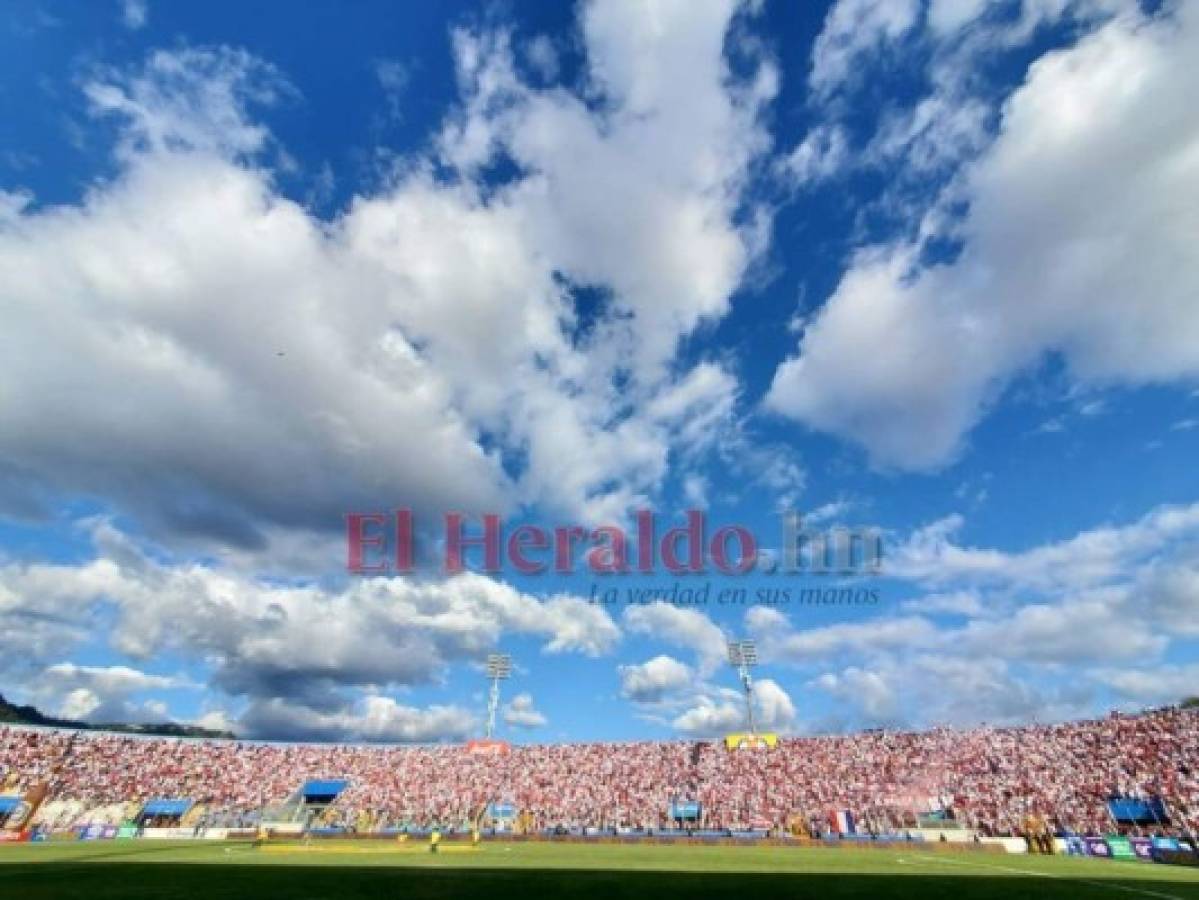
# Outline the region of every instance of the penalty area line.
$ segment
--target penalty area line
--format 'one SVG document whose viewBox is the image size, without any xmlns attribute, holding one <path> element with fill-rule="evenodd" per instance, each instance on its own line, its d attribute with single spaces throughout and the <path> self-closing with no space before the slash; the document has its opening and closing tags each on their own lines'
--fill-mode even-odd
<svg viewBox="0 0 1199 900">
<path fill-rule="evenodd" d="M 972 861 L 952 859 L 945 859 L 933 856 L 924 855 L 913 857 L 922 861 L 950 865 L 955 865 L 995 870 L 1014 874 L 1073 882 L 1090 886 L 1109 889 L 1164 900 L 1185 900 L 1178 895 L 1103 881 L 1099 881 L 1054 873 L 1023 869 L 1010 866 Z"/>
</svg>

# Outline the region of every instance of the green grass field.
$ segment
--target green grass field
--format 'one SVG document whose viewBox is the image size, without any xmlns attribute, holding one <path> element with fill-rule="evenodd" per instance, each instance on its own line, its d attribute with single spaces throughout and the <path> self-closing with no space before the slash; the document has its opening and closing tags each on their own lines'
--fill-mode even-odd
<svg viewBox="0 0 1199 900">
<path fill-rule="evenodd" d="M 477 850 L 452 845 L 434 857 L 422 846 L 369 841 L 267 846 L 211 842 L 107 841 L 103 842 L 0 845 L 0 884 L 6 895 L 18 898 L 121 898 L 125 900 L 154 897 L 255 898 L 449 898 L 550 900 L 558 897 L 611 898 L 637 897 L 820 898 L 1034 898 L 1038 899 L 1199 898 L 1199 870 L 1132 862 L 941 852 L 914 847 L 909 850 L 772 847 L 483 843 Z"/>
</svg>

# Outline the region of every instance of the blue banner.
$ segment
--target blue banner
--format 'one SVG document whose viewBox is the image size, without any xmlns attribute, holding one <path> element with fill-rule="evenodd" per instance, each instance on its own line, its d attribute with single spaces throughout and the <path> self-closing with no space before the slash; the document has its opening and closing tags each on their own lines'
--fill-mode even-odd
<svg viewBox="0 0 1199 900">
<path fill-rule="evenodd" d="M 177 816 L 181 817 L 186 814 L 193 804 L 192 800 L 184 798 L 173 799 L 169 798 L 158 798 L 147 801 L 143 807 L 142 816 Z"/>
<path fill-rule="evenodd" d="M 301 793 L 306 799 L 321 800 L 331 800 L 339 795 L 348 785 L 348 781 L 341 779 L 330 779 L 324 780 L 315 779 L 307 781 L 303 786 Z"/>
</svg>

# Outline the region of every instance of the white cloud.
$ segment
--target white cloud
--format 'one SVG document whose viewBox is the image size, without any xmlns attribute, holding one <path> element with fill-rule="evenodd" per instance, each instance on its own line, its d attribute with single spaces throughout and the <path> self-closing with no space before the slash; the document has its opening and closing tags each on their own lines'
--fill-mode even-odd
<svg viewBox="0 0 1199 900">
<path fill-rule="evenodd" d="M 1121 595 L 1110 598 L 1099 596 L 1089 599 L 1070 599 L 1061 603 L 1025 605 L 1003 620 L 972 621 L 960 630 L 946 635 L 946 646 L 952 646 L 960 653 L 990 653 L 1006 659 L 1055 664 L 1104 660 L 1131 660 L 1157 657 L 1165 650 L 1169 639 L 1153 632 L 1149 621 L 1129 615 Z"/>
<path fill-rule="evenodd" d="M 848 140 L 843 127 L 824 124 L 812 129 L 798 145 L 783 159 L 782 166 L 787 176 L 797 185 L 801 186 L 826 179 L 838 173 L 849 163 Z"/>
<path fill-rule="evenodd" d="M 526 58 L 531 67 L 547 82 L 556 80 L 559 72 L 559 56 L 553 40 L 546 35 L 538 35 L 530 40 L 524 48 Z"/>
<path fill-rule="evenodd" d="M 185 679 L 149 674 L 127 666 L 82 666 L 67 662 L 61 662 L 46 666 L 28 687 L 38 704 L 50 705 L 63 717 L 99 723 L 125 723 L 149 721 L 162 721 L 169 718 L 162 703 L 152 698 L 137 700 L 131 695 L 184 687 L 197 687 Z"/>
<path fill-rule="evenodd" d="M 1174 704 L 1185 698 L 1199 695 L 1199 664 L 1165 665 L 1148 668 L 1101 668 L 1090 673 L 1091 677 L 1113 689 L 1120 697 L 1138 704 Z"/>
<path fill-rule="evenodd" d="M 121 0 L 121 20 L 125 27 L 131 30 L 139 30 L 147 25 L 148 17 L 148 5 L 147 0 Z"/>
<path fill-rule="evenodd" d="M 240 50 L 188 48 L 153 53 L 138 72 L 100 71 L 84 86 L 95 113 L 122 122 L 117 174 L 74 205 L 31 209 L 9 203 L 0 230 L 0 380 L 7 390 L 0 413 L 0 505 L 24 509 L 67 495 L 96 496 L 167 541 L 266 554 L 297 531 L 337 531 L 346 511 L 402 501 L 420 511 L 507 509 L 527 505 L 587 521 L 614 521 L 659 491 L 675 447 L 715 446 L 714 435 L 734 426 L 737 381 L 714 362 L 676 365 L 678 342 L 703 323 L 719 319 L 761 244 L 764 212 L 744 209 L 749 168 L 769 147 L 758 117 L 775 90 L 767 61 L 744 83 L 731 76 L 722 51 L 736 3 L 663 3 L 651 22 L 637 3 L 597 2 L 583 8 L 587 95 L 535 88 L 520 80 L 504 33 L 458 31 L 454 43 L 463 103 L 448 117 L 431 155 L 405 160 L 383 190 L 360 196 L 334 221 L 321 221 L 278 193 L 266 161 L 276 142 L 247 110 L 294 94 L 275 69 Z M 523 173 L 497 189 L 478 168 L 502 151 Z M 575 295 L 592 289 L 607 299 L 594 314 Z"/>
<path fill-rule="evenodd" d="M 810 87 L 819 96 L 827 96 L 844 87 L 861 68 L 857 64 L 862 56 L 877 54 L 910 32 L 917 24 L 920 11 L 920 0 L 838 0 L 829 10 L 823 28 L 816 41 L 812 55 L 812 66 L 809 78 Z"/>
<path fill-rule="evenodd" d="M 933 31 L 944 35 L 956 31 L 979 16 L 992 0 L 931 0 L 928 11 L 928 24 Z"/>
<path fill-rule="evenodd" d="M 730 294 L 749 259 L 749 235 L 729 226 L 750 161 L 765 149 L 768 139 L 755 121 L 762 104 L 774 96 L 769 77 L 753 81 L 744 92 L 729 94 L 722 45 L 735 3 L 660 2 L 651 18 L 640 3 L 622 1 L 587 5 L 583 15 L 583 33 L 590 55 L 592 81 L 613 105 L 603 123 L 595 120 L 578 100 L 561 93 L 532 93 L 513 77 L 506 41 L 487 41 L 463 32 L 457 35 L 460 76 L 469 89 L 466 115 L 443 134 L 443 144 L 450 159 L 469 172 L 502 146 L 538 175 L 514 186 L 511 196 L 527 214 L 538 244 L 579 284 L 610 284 L 619 307 L 634 314 L 640 334 L 629 359 L 641 375 L 653 372 L 672 354 L 678 338 L 704 319 L 724 315 Z M 501 102 L 512 112 L 499 118 L 485 114 Z"/>
<path fill-rule="evenodd" d="M 1093 713 L 1093 689 L 1081 679 L 1064 681 L 1045 678 L 1042 673 L 1022 677 L 1005 661 L 985 654 L 963 655 L 924 653 L 901 658 L 880 658 L 868 665 L 847 667 L 839 672 L 825 672 L 809 683 L 840 701 L 848 715 L 838 718 L 843 727 L 850 723 L 858 726 L 899 725 L 926 727 L 933 725 L 975 726 L 981 724 L 1023 724 L 1031 720 L 1052 721 Z"/>
<path fill-rule="evenodd" d="M 1186 506 L 1160 505 L 1126 526 L 1107 525 L 1087 530 L 1065 540 L 1044 544 L 1019 552 L 962 546 L 952 539 L 965 523 L 960 515 L 953 515 L 912 532 L 908 539 L 887 552 L 887 574 L 931 584 L 966 582 L 1042 590 L 1080 590 L 1124 580 L 1165 551 L 1199 536 L 1199 503 Z"/>
<path fill-rule="evenodd" d="M 944 614 L 976 617 L 985 615 L 987 611 L 979 594 L 973 591 L 965 590 L 946 593 L 930 594 L 902 602 L 902 609 L 906 612 L 928 615 L 933 614 Z"/>
<path fill-rule="evenodd" d="M 672 720 L 671 725 L 677 731 L 690 736 L 714 736 L 739 730 L 748 727 L 744 707 L 738 704 L 735 700 L 701 696 L 694 706 L 681 713 Z"/>
<path fill-rule="evenodd" d="M 279 698 L 255 701 L 240 719 L 239 726 L 250 736 L 266 735 L 293 740 L 328 740 L 397 743 L 449 741 L 462 741 L 474 731 L 477 723 L 470 713 L 458 707 L 438 705 L 422 708 L 404 706 L 387 696 L 373 695 L 345 707 L 327 711 L 317 710 Z"/>
<path fill-rule="evenodd" d="M 768 662 L 777 661 L 800 665 L 819 662 L 847 653 L 870 654 L 895 650 L 912 650 L 935 645 L 940 639 L 940 632 L 930 620 L 922 617 L 879 618 L 799 629 L 795 629 L 787 617 L 771 607 L 754 607 L 745 616 L 746 626 L 757 640 L 763 659 Z"/>
<path fill-rule="evenodd" d="M 191 723 L 197 727 L 217 732 L 236 734 L 240 726 L 236 721 L 226 710 L 214 709 L 205 712 L 195 718 Z"/>
<path fill-rule="evenodd" d="M 171 51 L 159 50 L 150 53 L 142 70 L 131 72 L 102 68 L 83 87 L 95 116 L 118 116 L 125 124 L 119 149 L 124 162 L 133 162 L 139 154 L 188 150 L 227 155 L 247 155 L 262 150 L 270 137 L 268 129 L 247 119 L 248 106 L 271 106 L 295 91 L 274 67 L 241 49 L 222 46 L 210 49 L 186 48 Z"/>
<path fill-rule="evenodd" d="M 667 655 L 660 655 L 644 663 L 632 665 L 622 665 L 618 668 L 621 684 L 621 695 L 637 703 L 654 703 L 696 686 L 695 675 L 688 666 Z"/>
<path fill-rule="evenodd" d="M 689 474 L 683 478 L 683 494 L 685 501 L 690 508 L 699 509 L 706 509 L 708 505 L 709 482 L 705 477 L 695 474 Z"/>
<path fill-rule="evenodd" d="M 1192 554 L 1187 558 L 1154 562 L 1140 571 L 1130 589 L 1129 607 L 1138 611 L 1141 616 L 1166 632 L 1187 637 L 1199 637 L 1199 559 Z"/>
<path fill-rule="evenodd" d="M 402 118 L 403 100 L 409 88 L 412 77 L 410 67 L 400 60 L 392 59 L 381 59 L 374 62 L 374 73 L 385 96 L 389 114 L 391 118 L 397 120 Z"/>
<path fill-rule="evenodd" d="M 29 206 L 33 199 L 32 193 L 22 190 L 12 191 L 0 190 L 0 225 L 16 221 L 24 210 Z"/>
<path fill-rule="evenodd" d="M 200 564 L 171 562 L 152 557 L 102 520 L 92 526 L 98 553 L 92 561 L 76 564 L 11 564 L 0 566 L 0 614 L 15 626 L 6 660 L 10 666 L 35 662 L 40 654 L 62 652 L 64 637 L 74 647 L 101 621 L 113 623 L 105 635 L 114 650 L 139 660 L 172 653 L 195 663 L 210 676 L 210 686 L 228 695 L 253 701 L 248 721 L 259 721 L 275 707 L 262 707 L 258 701 L 277 699 L 323 712 L 346 704 L 345 690 L 424 683 L 441 678 L 449 662 L 480 659 L 509 633 L 541 637 L 546 653 L 578 652 L 595 656 L 610 651 L 620 630 L 600 607 L 564 594 L 540 600 L 486 577 L 470 574 L 435 582 L 401 578 L 357 580 L 340 589 L 263 580 Z M 44 617 L 76 622 L 76 630 L 53 641 L 27 640 L 20 623 Z M 103 681 L 92 670 L 72 668 L 73 678 L 98 695 L 116 690 L 113 669 Z"/>
<path fill-rule="evenodd" d="M 755 704 L 755 721 L 757 726 L 763 729 L 786 731 L 791 729 L 797 718 L 796 709 L 788 693 L 774 679 L 764 678 L 756 681 L 753 686 L 753 696 Z"/>
<path fill-rule="evenodd" d="M 847 513 L 858 505 L 855 501 L 847 499 L 839 499 L 824 504 L 802 514 L 802 521 L 804 525 L 813 526 L 836 521 L 842 519 Z"/>
<path fill-rule="evenodd" d="M 905 176 L 927 177 L 931 170 L 953 166 L 974 155 L 985 146 L 988 138 L 987 122 L 991 112 L 989 105 L 975 98 L 935 95 L 919 101 L 912 109 L 884 116 L 877 132 L 862 153 L 862 162 L 879 167 L 902 159 Z"/>
<path fill-rule="evenodd" d="M 510 726 L 526 729 L 540 728 L 548 723 L 545 715 L 536 709 L 532 696 L 528 692 L 517 694 L 505 707 L 503 713 L 503 721 Z"/>
<path fill-rule="evenodd" d="M 633 633 L 647 635 L 667 644 L 688 649 L 695 653 L 698 672 L 702 677 L 710 674 L 723 663 L 727 650 L 727 641 L 724 632 L 705 614 L 697 610 L 675 605 L 662 601 L 627 608 L 623 617 L 626 627 Z"/>
<path fill-rule="evenodd" d="M 715 690 L 700 695 L 693 706 L 676 716 L 670 724 L 676 731 L 690 736 L 709 737 L 742 730 L 748 727 L 744 702 L 734 690 Z M 794 705 L 786 691 L 770 678 L 755 682 L 753 697 L 756 727 L 763 731 L 789 732 L 795 724 L 796 716 Z"/>
<path fill-rule="evenodd" d="M 725 657 L 727 646 L 723 632 L 703 613 L 658 602 L 628 609 L 623 620 L 631 632 L 650 636 L 659 642 L 691 649 L 696 655 L 696 666 L 692 667 L 668 655 L 661 654 L 643 663 L 618 666 L 622 696 L 636 705 L 639 715 L 688 736 L 710 736 L 746 727 L 744 701 L 739 691 L 719 686 L 709 680 Z M 794 727 L 797 717 L 795 707 L 786 691 L 770 678 L 764 678 L 754 683 L 754 706 L 757 725 L 764 729 L 788 731 Z"/>
<path fill-rule="evenodd" d="M 1067 49 L 1046 54 L 1031 66 L 1026 81 L 1005 103 L 999 135 L 987 152 L 965 170 L 957 189 L 970 212 L 950 228 L 931 215 L 919 238 L 859 250 L 829 301 L 804 331 L 797 354 L 778 368 L 766 405 L 817 429 L 859 442 L 877 465 L 919 469 L 943 465 L 958 453 L 964 436 L 1011 377 L 1055 352 L 1062 355 L 1075 382 L 1086 384 L 1192 381 L 1199 376 L 1199 308 L 1188 300 L 1199 287 L 1199 272 L 1188 238 L 1199 226 L 1195 188 L 1199 181 L 1199 127 L 1192 118 L 1176 116 L 1199 86 L 1192 60 L 1199 50 L 1199 13 L 1188 3 L 1151 18 L 1131 12 L 1115 16 Z M 926 264 L 921 260 L 924 237 L 960 238 L 963 251 L 950 263 Z"/>
<path fill-rule="evenodd" d="M 800 627 L 776 608 L 758 607 L 746 612 L 746 626 L 758 639 L 763 660 L 815 672 L 810 683 L 844 703 L 850 718 L 831 717 L 829 727 L 868 724 L 976 723 L 1051 720 L 1095 712 L 1097 698 L 1113 691 L 1122 706 L 1178 700 L 1190 669 L 1166 663 L 1180 643 L 1199 633 L 1194 624 L 1199 607 L 1198 506 L 1161 506 L 1126 525 L 1107 525 L 1022 551 L 960 546 L 954 539 L 966 523 L 954 515 L 917 530 L 889 556 L 889 576 L 947 588 L 902 602 L 896 614 L 865 620 Z"/>
<path fill-rule="evenodd" d="M 841 700 L 857 706 L 871 721 L 882 722 L 893 720 L 899 712 L 899 699 L 893 686 L 879 673 L 850 666 L 840 673 L 826 672 L 813 681 L 813 685 Z"/>
</svg>

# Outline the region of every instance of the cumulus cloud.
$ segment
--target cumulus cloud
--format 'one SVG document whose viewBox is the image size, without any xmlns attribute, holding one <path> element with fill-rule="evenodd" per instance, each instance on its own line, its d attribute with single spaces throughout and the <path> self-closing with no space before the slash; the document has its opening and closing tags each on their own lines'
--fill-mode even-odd
<svg viewBox="0 0 1199 900">
<path fill-rule="evenodd" d="M 747 611 L 745 622 L 767 664 L 784 664 L 812 674 L 809 684 L 839 701 L 846 715 L 829 719 L 829 727 L 855 725 L 1012 722 L 1036 718 L 1049 720 L 1090 713 L 1099 696 L 1114 697 L 1121 706 L 1179 700 L 1191 669 L 1172 663 L 1171 651 L 1196 634 L 1194 622 L 1199 603 L 1195 507 L 1162 505 L 1128 524 L 1103 526 L 1060 540 L 1018 551 L 963 546 L 954 539 L 966 523 L 956 515 L 916 530 L 888 560 L 896 565 L 887 575 L 945 589 L 903 601 L 896 612 L 865 620 L 801 627 L 777 609 L 760 606 Z"/>
<path fill-rule="evenodd" d="M 844 498 L 823 504 L 802 514 L 802 524 L 812 526 L 835 522 L 843 519 L 845 515 L 858 506 L 858 502 Z"/>
<path fill-rule="evenodd" d="M 884 617 L 855 622 L 845 622 L 796 630 L 789 618 L 771 607 L 755 607 L 746 614 L 746 625 L 758 642 L 763 659 L 769 661 L 784 661 L 796 664 L 822 661 L 844 653 L 866 654 L 932 645 L 940 639 L 940 633 L 934 623 L 922 616 Z"/>
<path fill-rule="evenodd" d="M 1100 668 L 1090 673 L 1091 677 L 1110 688 L 1124 701 L 1129 701 L 1138 706 L 1146 704 L 1174 704 L 1185 698 L 1199 695 L 1199 664 L 1183 665 L 1164 665 L 1152 667 L 1115 668 L 1111 667 Z"/>
<path fill-rule="evenodd" d="M 557 78 L 559 71 L 559 55 L 552 39 L 545 35 L 538 35 L 529 41 L 525 46 L 525 56 L 530 66 L 546 81 L 552 81 Z"/>
<path fill-rule="evenodd" d="M 919 0 L 840 0 L 831 6 L 813 49 L 809 85 L 817 95 L 826 96 L 845 86 L 860 69 L 856 64 L 862 56 L 879 52 L 909 33 L 918 21 L 920 6 Z"/>
<path fill-rule="evenodd" d="M 661 654 L 639 664 L 618 666 L 622 697 L 633 703 L 641 716 L 687 736 L 712 736 L 746 727 L 744 699 L 738 691 L 719 686 L 709 678 L 723 659 L 726 649 L 723 632 L 703 613 L 657 603 L 628 609 L 624 622 L 632 632 L 651 636 L 659 641 L 692 649 L 698 662 L 694 668 L 668 655 Z M 796 709 L 788 693 L 775 680 L 764 678 L 755 682 L 753 696 L 756 724 L 763 729 L 790 731 L 797 721 Z"/>
<path fill-rule="evenodd" d="M 696 737 L 712 737 L 748 728 L 744 701 L 735 690 L 711 690 L 700 695 L 693 706 L 680 713 L 671 722 L 673 728 L 683 734 Z M 793 728 L 796 718 L 795 707 L 786 691 L 772 679 L 762 679 L 754 683 L 753 698 L 756 728 L 767 731 L 786 732 Z"/>
<path fill-rule="evenodd" d="M 1044 671 L 1025 670 L 982 650 L 969 656 L 931 652 L 879 657 L 862 664 L 826 670 L 807 684 L 837 700 L 839 712 L 829 719 L 836 727 L 927 727 L 937 725 L 973 726 L 981 724 L 1020 724 L 1032 721 L 1053 721 L 1093 714 L 1097 691 L 1093 681 L 1081 678 L 1065 680 L 1049 678 Z"/>
<path fill-rule="evenodd" d="M 1156 623 L 1163 629 L 1179 636 L 1190 637 L 1199 636 L 1199 558 L 1191 557 L 1156 561 L 1140 571 L 1130 590 L 1130 601 L 1145 619 Z"/>
<path fill-rule="evenodd" d="M 657 601 L 645 605 L 633 606 L 624 611 L 623 621 L 630 632 L 650 636 L 664 643 L 688 649 L 695 653 L 698 671 L 703 676 L 709 675 L 724 662 L 727 649 L 727 641 L 724 632 L 704 613 L 698 610 L 674 605 L 663 601 Z"/>
<path fill-rule="evenodd" d="M 1063 602 L 1024 605 L 1011 615 L 1000 620 L 973 621 L 960 630 L 947 635 L 947 644 L 956 644 L 961 652 L 995 652 L 995 646 L 1003 646 L 1002 656 L 1008 659 L 1047 663 L 1065 663 L 1099 660 L 1133 660 L 1158 657 L 1168 646 L 1168 637 L 1156 632 L 1152 622 L 1142 617 L 1130 615 L 1123 593 L 1108 597 L 1101 594 L 1092 597 L 1070 598 Z"/>
<path fill-rule="evenodd" d="M 1199 537 L 1199 504 L 1158 506 L 1130 524 L 1098 526 L 1063 540 L 1040 545 L 1019 552 L 964 546 L 955 538 L 964 526 L 964 518 L 955 514 L 915 530 L 905 541 L 899 542 L 887 556 L 888 574 L 929 584 L 964 582 L 1041 590 L 1080 590 L 1126 579 L 1165 553 Z"/>
<path fill-rule="evenodd" d="M 125 124 L 118 149 L 125 162 L 135 162 L 138 154 L 188 150 L 232 156 L 247 156 L 263 149 L 270 137 L 268 129 L 249 120 L 246 113 L 251 106 L 271 106 L 294 91 L 277 68 L 241 49 L 221 46 L 213 48 L 186 48 L 151 51 L 142 70 L 130 71 L 108 68 L 98 70 L 83 86 L 94 116 L 115 116 Z"/>
<path fill-rule="evenodd" d="M 292 540 L 291 531 L 336 530 L 345 511 L 402 502 L 422 511 L 539 508 L 589 521 L 616 519 L 660 490 L 674 446 L 714 446 L 712 434 L 734 426 L 737 380 L 718 363 L 676 364 L 678 343 L 703 323 L 719 319 L 760 246 L 765 212 L 746 205 L 747 171 L 770 144 L 758 118 L 775 91 L 772 66 L 759 59 L 745 81 L 730 74 L 723 43 L 738 3 L 663 3 L 651 23 L 637 3 L 596 2 L 581 11 L 586 91 L 542 90 L 523 81 L 504 31 L 459 29 L 452 40 L 462 96 L 427 154 L 405 161 L 379 191 L 358 196 L 334 221 L 319 220 L 277 191 L 269 162 L 278 146 L 252 110 L 296 97 L 280 71 L 240 49 L 187 47 L 154 53 L 136 70 L 96 69 L 83 88 L 96 115 L 119 122 L 118 173 L 75 204 L 45 209 L 7 203 L 0 225 L 0 378 L 7 389 L 0 410 L 0 504 L 27 513 L 64 495 L 87 495 L 129 514 L 164 540 L 260 552 Z M 520 174 L 493 186 L 483 170 L 500 156 L 514 161 Z"/>
<path fill-rule="evenodd" d="M 988 6 L 991 0 L 931 0 L 928 9 L 928 25 L 934 32 L 944 35 L 956 31 L 977 18 Z"/>
<path fill-rule="evenodd" d="M 424 684 L 442 677 L 449 662 L 480 659 L 508 633 L 542 638 L 544 652 L 599 655 L 610 651 L 620 631 L 600 607 L 567 594 L 538 599 L 483 576 L 468 574 L 441 581 L 406 579 L 362 579 L 339 589 L 264 580 L 204 565 L 155 558 L 103 520 L 92 523 L 96 558 L 77 564 L 10 564 L 0 567 L 0 614 L 12 630 L 13 652 L 7 665 L 36 663 L 39 654 L 62 651 L 62 639 L 77 644 L 102 620 L 110 647 L 131 658 L 148 659 L 171 653 L 190 660 L 209 674 L 211 687 L 251 703 L 243 719 L 254 732 L 302 707 L 327 715 L 345 709 L 348 690 L 366 690 L 376 686 Z M 114 672 L 61 668 L 55 678 L 70 676 L 97 695 L 118 692 Z M 44 643 L 27 641 L 22 622 L 58 618 L 75 626 Z"/>
<path fill-rule="evenodd" d="M 998 605 L 991 613 L 948 626 L 928 615 L 900 615 L 796 629 L 788 618 L 769 608 L 754 609 L 745 617 L 752 634 L 756 634 L 763 659 L 807 668 L 833 661 L 876 660 L 895 655 L 908 656 L 925 651 L 967 658 L 986 654 L 1009 661 L 1048 665 L 1094 663 L 1105 660 L 1135 660 L 1159 657 L 1169 645 L 1170 624 L 1151 619 L 1136 608 L 1132 593 L 1119 589 L 1056 596 L 1046 602 Z M 921 613 L 932 613 L 938 610 L 922 608 Z"/>
<path fill-rule="evenodd" d="M 826 672 L 813 681 L 813 685 L 842 701 L 857 706 L 866 717 L 873 722 L 884 722 L 894 719 L 899 712 L 899 703 L 895 688 L 888 680 L 879 673 L 852 666 L 839 673 Z"/>
<path fill-rule="evenodd" d="M 240 718 L 239 727 L 247 736 L 265 736 L 295 740 L 327 740 L 393 743 L 462 741 L 476 729 L 477 723 L 470 713 L 456 706 L 437 705 L 424 708 L 405 706 L 386 696 L 370 695 L 344 707 L 329 711 L 317 710 L 279 697 L 255 701 Z"/>
<path fill-rule="evenodd" d="M 668 655 L 660 655 L 644 663 L 619 667 L 622 696 L 639 703 L 653 703 L 694 686 L 695 678 L 691 668 Z"/>
<path fill-rule="evenodd" d="M 796 709 L 788 693 L 774 679 L 765 678 L 755 681 L 753 688 L 756 724 L 763 729 L 778 730 L 790 730 L 797 718 Z"/>
<path fill-rule="evenodd" d="M 920 469 L 942 466 L 959 452 L 964 437 L 1012 377 L 1057 353 L 1077 384 L 1193 382 L 1199 375 L 1199 317 L 1192 301 L 1199 279 L 1188 236 L 1196 232 L 1199 128 L 1192 119 L 1175 115 L 1199 85 L 1191 60 L 1199 48 L 1199 13 L 1188 3 L 1149 16 L 1134 9 L 1112 16 L 1072 46 L 1041 56 L 1003 107 L 999 133 L 989 148 L 961 174 L 953 198 L 970 207 L 961 222 L 927 215 L 913 238 L 859 249 L 829 300 L 805 328 L 797 354 L 778 367 L 766 406 L 807 425 L 859 443 L 879 466 Z M 958 241 L 962 251 L 949 262 L 928 262 L 922 254 L 930 237 Z M 905 17 L 892 14 L 879 34 L 905 25 Z"/>
<path fill-rule="evenodd" d="M 657 641 L 693 650 L 697 664 L 693 667 L 663 653 L 642 663 L 618 666 L 622 697 L 632 702 L 641 717 L 666 726 L 680 734 L 693 737 L 716 735 L 746 727 L 744 699 L 738 691 L 719 686 L 710 678 L 725 657 L 726 643 L 723 632 L 704 613 L 659 602 L 627 609 L 624 620 L 630 632 L 649 636 Z M 788 693 L 775 680 L 764 678 L 755 682 L 753 696 L 756 724 L 763 729 L 790 731 L 797 721 L 796 709 Z"/>
<path fill-rule="evenodd" d="M 823 124 L 813 129 L 783 160 L 782 166 L 785 176 L 799 187 L 826 179 L 840 171 L 849 162 L 848 139 L 843 128 L 836 125 Z"/>
<path fill-rule="evenodd" d="M 98 723 L 135 723 L 169 719 L 165 703 L 151 696 L 139 699 L 132 695 L 159 692 L 169 689 L 199 687 L 185 679 L 173 676 L 152 675 L 127 666 L 81 666 L 66 661 L 46 666 L 28 688 L 32 697 L 40 703 L 48 703 L 63 717 Z"/>
<path fill-rule="evenodd" d="M 903 601 L 902 606 L 903 611 L 919 614 L 940 614 L 970 616 L 974 617 L 986 615 L 986 608 L 979 593 L 968 590 L 931 594 Z"/>
<path fill-rule="evenodd" d="M 503 710 L 503 721 L 510 726 L 525 729 L 532 729 L 541 727 L 547 724 L 547 717 L 536 708 L 531 694 L 526 692 L 515 695 Z"/>
<path fill-rule="evenodd" d="M 675 717 L 671 723 L 673 728 L 677 731 L 690 736 L 716 736 L 747 727 L 745 711 L 734 699 L 723 697 L 712 697 L 704 695 L 700 697 L 695 705 Z"/>
</svg>

